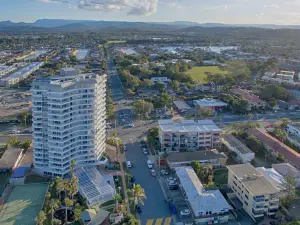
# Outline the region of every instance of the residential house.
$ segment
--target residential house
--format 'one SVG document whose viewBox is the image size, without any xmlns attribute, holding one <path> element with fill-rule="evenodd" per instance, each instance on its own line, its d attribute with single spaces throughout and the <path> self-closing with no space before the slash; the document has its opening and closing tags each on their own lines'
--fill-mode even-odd
<svg viewBox="0 0 300 225">
<path fill-rule="evenodd" d="M 300 171 L 290 164 L 288 163 L 281 163 L 277 164 L 272 164 L 272 168 L 273 168 L 284 177 L 288 176 L 288 175 L 293 177 L 294 178 L 296 183 L 296 187 L 299 187 L 300 185 Z"/>
</svg>

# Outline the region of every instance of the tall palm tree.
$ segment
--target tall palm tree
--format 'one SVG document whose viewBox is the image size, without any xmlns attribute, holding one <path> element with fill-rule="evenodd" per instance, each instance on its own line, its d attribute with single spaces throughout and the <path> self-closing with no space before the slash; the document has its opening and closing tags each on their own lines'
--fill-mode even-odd
<svg viewBox="0 0 300 225">
<path fill-rule="evenodd" d="M 61 192 L 65 190 L 64 180 L 60 177 L 56 177 L 55 184 L 56 184 L 55 188 L 56 186 L 56 190 L 60 200 L 61 200 Z"/>
<path fill-rule="evenodd" d="M 77 194 L 78 190 L 78 178 L 75 176 L 73 176 L 69 182 L 69 192 L 71 196 L 72 201 L 73 199 L 75 194 Z"/>
<path fill-rule="evenodd" d="M 49 213 L 51 213 L 51 220 L 53 224 L 54 217 L 53 219 L 54 213 L 59 207 L 59 203 L 60 203 L 58 199 L 51 199 L 49 206 L 50 210 L 49 208 Z"/>
<path fill-rule="evenodd" d="M 135 186 L 130 190 L 128 191 L 131 196 L 133 200 L 134 205 L 140 204 L 142 205 L 144 204 L 143 200 L 147 198 L 146 197 L 144 189 L 138 184 L 137 185 L 133 185 Z"/>
<path fill-rule="evenodd" d="M 44 211 L 40 211 L 38 215 L 35 219 L 35 221 L 36 221 L 38 225 L 43 225 L 44 224 L 46 219 L 46 215 Z"/>
</svg>

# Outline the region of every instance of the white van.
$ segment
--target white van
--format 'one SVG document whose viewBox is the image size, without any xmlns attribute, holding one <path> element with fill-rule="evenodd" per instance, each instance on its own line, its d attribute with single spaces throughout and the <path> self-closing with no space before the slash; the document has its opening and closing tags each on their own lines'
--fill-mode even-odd
<svg viewBox="0 0 300 225">
<path fill-rule="evenodd" d="M 147 164 L 148 168 L 151 169 L 153 168 L 153 165 L 150 159 L 149 161 L 148 159 Z"/>
<path fill-rule="evenodd" d="M 127 161 L 127 168 L 132 168 L 132 165 L 130 161 Z"/>
</svg>

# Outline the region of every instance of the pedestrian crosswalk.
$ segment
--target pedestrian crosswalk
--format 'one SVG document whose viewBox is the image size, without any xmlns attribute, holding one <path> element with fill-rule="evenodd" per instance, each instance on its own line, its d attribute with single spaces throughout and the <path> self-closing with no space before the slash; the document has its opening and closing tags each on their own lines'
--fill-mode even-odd
<svg viewBox="0 0 300 225">
<path fill-rule="evenodd" d="M 165 218 L 161 218 L 151 219 L 147 220 L 146 224 L 144 225 L 171 225 L 172 219 L 172 217 L 167 217 Z"/>
</svg>

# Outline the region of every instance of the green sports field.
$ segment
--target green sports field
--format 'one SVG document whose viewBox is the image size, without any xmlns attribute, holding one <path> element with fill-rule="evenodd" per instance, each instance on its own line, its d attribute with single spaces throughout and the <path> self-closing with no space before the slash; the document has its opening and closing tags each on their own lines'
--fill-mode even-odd
<svg viewBox="0 0 300 225">
<path fill-rule="evenodd" d="M 218 66 L 202 66 L 200 67 L 196 66 L 186 72 L 187 74 L 191 76 L 194 81 L 198 81 L 200 83 L 206 83 L 205 77 L 206 79 L 206 74 L 204 73 L 209 72 L 215 74 L 219 73 L 220 74 L 226 74 L 229 72 L 220 69 Z"/>
<path fill-rule="evenodd" d="M 7 200 L 0 212 L 0 225 L 36 225 L 35 218 L 41 209 L 48 187 L 48 183 L 38 184 L 31 184 L 19 186 L 15 186 L 13 190 Z"/>
</svg>

